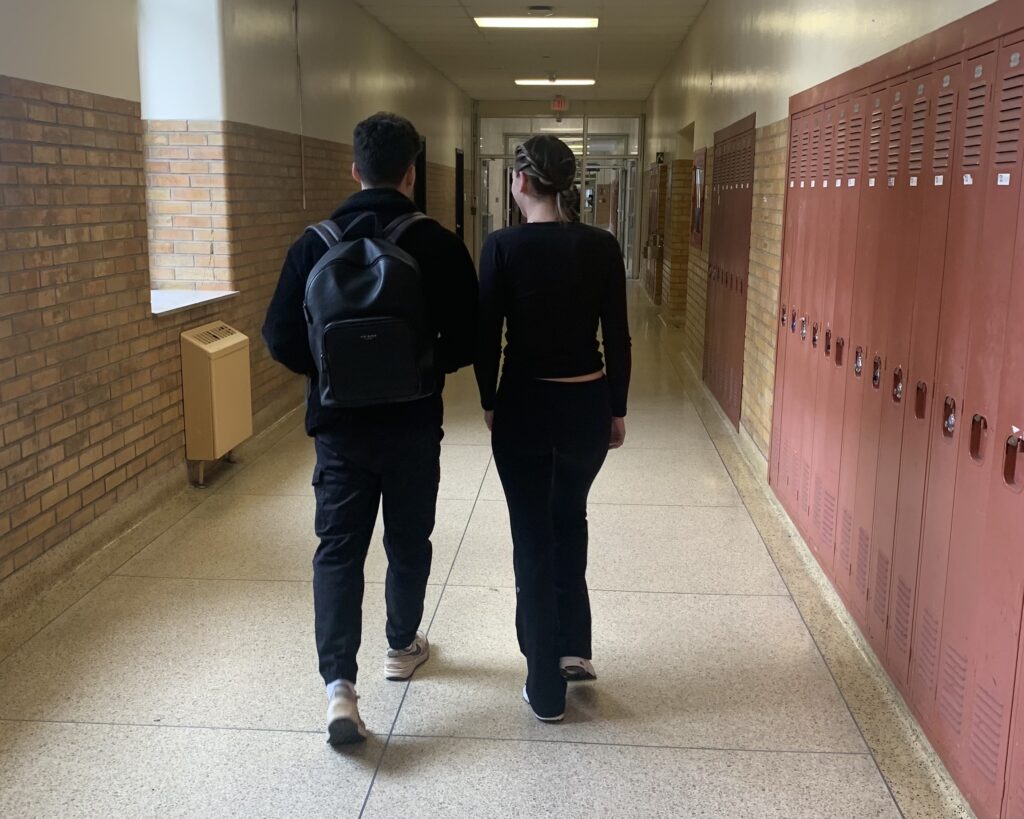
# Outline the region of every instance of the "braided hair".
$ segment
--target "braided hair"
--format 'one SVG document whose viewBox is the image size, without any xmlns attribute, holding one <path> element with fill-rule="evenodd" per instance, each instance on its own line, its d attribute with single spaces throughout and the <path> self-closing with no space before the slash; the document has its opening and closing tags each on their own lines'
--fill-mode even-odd
<svg viewBox="0 0 1024 819">
<path fill-rule="evenodd" d="M 565 142 L 553 136 L 537 134 L 516 148 L 514 168 L 517 174 L 527 174 L 539 196 L 551 196 L 555 198 L 559 220 L 563 222 L 577 221 L 580 198 L 575 183 L 577 165 L 575 155 Z"/>
</svg>

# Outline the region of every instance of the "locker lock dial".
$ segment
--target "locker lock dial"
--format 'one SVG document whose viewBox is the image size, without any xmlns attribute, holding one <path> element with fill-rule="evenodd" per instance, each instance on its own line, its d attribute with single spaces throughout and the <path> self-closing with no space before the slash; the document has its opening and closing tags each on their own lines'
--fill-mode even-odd
<svg viewBox="0 0 1024 819">
<path fill-rule="evenodd" d="M 893 400 L 897 403 L 901 402 L 904 394 L 903 372 L 901 367 L 897 367 L 894 371 L 893 376 Z"/>
<path fill-rule="evenodd" d="M 856 376 L 861 376 L 863 369 L 863 348 L 857 347 L 855 352 L 854 369 Z"/>
<path fill-rule="evenodd" d="M 956 403 L 954 398 L 947 396 L 944 403 L 944 420 L 943 424 L 944 430 L 947 435 L 952 435 L 956 427 Z"/>
</svg>

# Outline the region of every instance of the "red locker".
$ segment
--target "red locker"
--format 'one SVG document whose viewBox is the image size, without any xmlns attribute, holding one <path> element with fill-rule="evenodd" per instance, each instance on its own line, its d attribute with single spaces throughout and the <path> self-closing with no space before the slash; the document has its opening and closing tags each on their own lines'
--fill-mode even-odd
<svg viewBox="0 0 1024 819">
<path fill-rule="evenodd" d="M 862 445 L 862 427 L 865 403 L 872 380 L 871 340 L 872 322 L 878 311 L 877 293 L 879 284 L 880 254 L 885 226 L 880 216 L 886 209 L 887 190 L 883 178 L 887 115 L 892 94 L 886 86 L 871 90 L 868 96 L 867 157 L 866 188 L 862 190 L 857 242 L 855 284 L 850 339 L 850 348 L 844 418 L 839 497 L 840 522 L 836 567 L 836 586 L 851 613 L 860 624 L 864 623 L 864 598 L 867 582 L 868 557 L 866 535 L 856 526 L 856 508 L 858 496 L 858 474 L 864 449 Z M 867 466 L 873 479 L 873 454 Z"/>
<path fill-rule="evenodd" d="M 996 64 L 995 42 L 971 51 L 965 64 L 965 78 L 957 120 L 957 150 L 947 240 L 946 273 L 944 278 L 933 402 L 933 415 L 922 530 L 917 602 L 912 648 L 911 703 L 927 730 L 936 725 L 935 697 L 939 674 L 940 640 L 942 628 L 957 461 L 964 426 L 964 392 L 973 295 L 977 281 L 987 274 L 979 265 L 980 242 L 985 220 L 985 185 L 975 183 L 986 160 L 987 136 L 992 130 L 991 86 Z"/>
<path fill-rule="evenodd" d="M 1014 556 L 1009 543 L 992 544 L 980 539 L 988 518 L 992 472 L 1001 470 L 1005 448 L 997 445 L 994 426 L 999 404 L 1015 240 L 1021 194 L 1020 164 L 1021 90 L 1024 85 L 1020 42 L 1004 44 L 1000 51 L 993 86 L 993 127 L 980 137 L 976 184 L 986 195 L 985 220 L 979 249 L 978 268 L 984 273 L 972 282 L 971 321 L 964 399 L 964 421 L 957 468 L 940 648 L 940 669 L 936 699 L 938 744 L 949 750 L 949 766 L 960 773 L 961 787 L 981 812 L 996 815 L 1000 808 L 1005 744 L 1009 720 L 1013 674 L 996 676 L 994 672 L 1017 654 L 1016 636 L 1000 629 L 1007 605 L 1017 608 L 1017 602 L 1003 598 L 992 608 L 992 587 Z"/>
<path fill-rule="evenodd" d="M 880 387 L 877 391 L 880 407 L 877 447 L 877 462 L 874 486 L 866 489 L 871 493 L 870 538 L 870 561 L 868 579 L 867 636 L 877 655 L 884 658 L 889 612 L 893 542 L 898 493 L 905 405 L 913 315 L 912 309 L 918 287 L 920 237 L 928 198 L 933 189 L 923 184 L 927 151 L 930 154 L 929 123 L 934 94 L 933 77 L 926 71 L 897 88 L 892 117 L 901 117 L 904 123 L 902 131 L 890 128 L 886 183 L 892 199 L 892 220 L 883 251 L 887 268 L 883 274 L 889 285 L 880 291 L 884 322 L 879 337 L 882 351 Z M 943 229 L 947 212 L 941 213 Z"/>
<path fill-rule="evenodd" d="M 863 185 L 863 173 L 866 95 L 858 95 L 840 102 L 835 108 L 835 130 L 832 175 L 824 180 L 826 196 L 832 202 L 827 212 L 832 229 L 826 265 L 833 294 L 826 297 L 826 316 L 822 327 L 818 361 L 819 381 L 812 469 L 814 488 L 813 537 L 810 542 L 820 563 L 830 577 L 834 576 L 840 468 L 854 280 L 860 198 Z"/>
<path fill-rule="evenodd" d="M 909 140 L 908 92 L 910 85 L 906 78 L 900 78 L 881 96 L 885 107 L 885 121 L 876 178 L 869 176 L 868 183 L 881 190 L 880 209 L 874 217 L 881 227 L 875 259 L 875 282 L 864 363 L 865 382 L 863 387 L 854 510 L 853 535 L 855 539 L 854 578 L 851 600 L 855 615 L 868 635 L 867 618 L 871 577 L 872 533 L 883 398 L 886 394 L 884 373 L 891 326 L 903 317 L 905 302 L 900 304 L 902 285 L 909 277 L 910 264 L 903 267 L 909 230 L 901 180 L 905 173 L 906 146 Z"/>
<path fill-rule="evenodd" d="M 945 236 L 950 214 L 950 196 L 955 187 L 951 176 L 956 148 L 957 109 L 963 73 L 963 55 L 935 70 L 925 82 L 931 101 L 919 185 L 924 193 L 921 236 L 917 248 L 917 283 L 913 306 L 911 346 L 906 371 L 903 403 L 904 423 L 899 469 L 898 502 L 894 524 L 892 568 L 892 593 L 884 662 L 897 685 L 907 694 L 922 522 L 922 516 L 931 424 L 936 409 L 933 400 L 940 308 L 946 252 Z M 876 532 L 876 543 L 889 537 L 888 531 Z"/>
</svg>

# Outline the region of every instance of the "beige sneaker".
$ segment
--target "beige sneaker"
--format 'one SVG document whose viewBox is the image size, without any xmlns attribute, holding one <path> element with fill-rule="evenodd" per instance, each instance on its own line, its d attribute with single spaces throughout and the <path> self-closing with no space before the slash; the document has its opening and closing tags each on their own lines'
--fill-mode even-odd
<svg viewBox="0 0 1024 819">
<path fill-rule="evenodd" d="M 424 632 L 418 632 L 413 642 L 406 649 L 389 649 L 387 653 L 385 668 L 386 679 L 393 681 L 401 681 L 408 680 L 419 666 L 426 662 L 429 658 L 429 642 Z"/>
<path fill-rule="evenodd" d="M 365 725 L 359 715 L 357 704 L 358 697 L 351 682 L 343 681 L 329 701 L 327 712 L 327 722 L 328 742 L 333 746 L 356 743 L 365 740 L 368 734 Z"/>
</svg>

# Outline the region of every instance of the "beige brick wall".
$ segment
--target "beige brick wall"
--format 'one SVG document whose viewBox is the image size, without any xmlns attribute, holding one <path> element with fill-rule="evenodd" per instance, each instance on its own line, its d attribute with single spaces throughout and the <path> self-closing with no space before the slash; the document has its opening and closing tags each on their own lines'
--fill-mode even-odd
<svg viewBox="0 0 1024 819">
<path fill-rule="evenodd" d="M 789 124 L 788 119 L 760 128 L 757 132 L 753 205 L 744 364 L 743 400 L 741 422 L 763 454 L 768 456 L 772 419 L 774 388 L 776 340 L 776 321 L 781 273 L 782 237 Z"/>
<path fill-rule="evenodd" d="M 662 291 L 662 315 L 666 322 L 674 326 L 682 326 L 686 316 L 688 272 L 689 263 L 693 168 L 693 161 L 689 159 L 677 159 L 670 164 L 669 172 L 666 235 L 664 253 Z"/>
<path fill-rule="evenodd" d="M 702 249 L 691 248 L 689 252 L 686 292 L 686 315 L 684 325 L 684 349 L 698 373 L 702 373 L 703 365 L 707 297 L 707 285 L 709 252 L 712 230 L 711 219 L 713 203 L 710 193 L 712 189 L 714 168 L 713 151 L 708 149 L 705 173 L 705 189 L 708 194 L 705 201 L 703 240 Z"/>
</svg>

